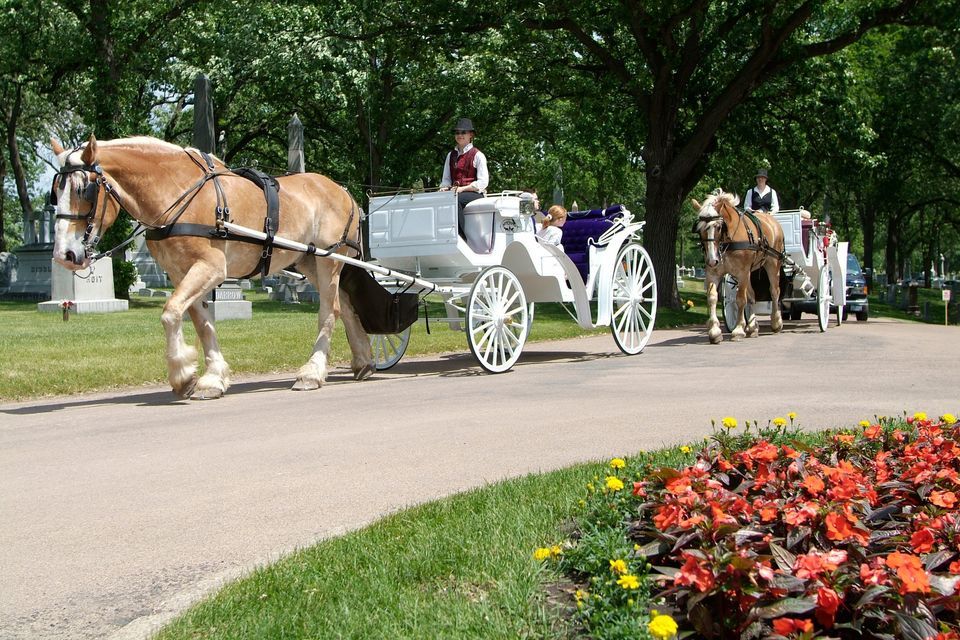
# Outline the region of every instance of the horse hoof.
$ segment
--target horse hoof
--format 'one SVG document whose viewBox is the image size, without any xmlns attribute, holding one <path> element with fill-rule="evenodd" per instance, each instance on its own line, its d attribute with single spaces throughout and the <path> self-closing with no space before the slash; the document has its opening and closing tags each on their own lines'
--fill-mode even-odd
<svg viewBox="0 0 960 640">
<path fill-rule="evenodd" d="M 179 398 L 184 399 L 190 398 L 193 394 L 197 386 L 199 378 L 194 376 L 178 389 L 177 387 L 172 388 L 172 392 Z"/>
<path fill-rule="evenodd" d="M 358 370 L 354 372 L 354 376 L 356 381 L 362 381 L 367 379 L 372 376 L 375 370 L 374 366 L 371 364 L 367 364 L 369 365 L 365 365 Z"/>
<path fill-rule="evenodd" d="M 319 381 L 314 379 L 308 379 L 298 378 L 292 386 L 292 390 L 299 391 L 306 391 L 319 389 L 321 385 Z"/>
<path fill-rule="evenodd" d="M 221 398 L 224 394 L 224 390 L 219 387 L 201 387 L 192 394 L 191 399 L 196 400 L 212 400 Z"/>
<path fill-rule="evenodd" d="M 709 340 L 711 344 L 720 344 L 722 341 L 722 335 L 720 336 L 711 336 L 710 335 Z"/>
</svg>

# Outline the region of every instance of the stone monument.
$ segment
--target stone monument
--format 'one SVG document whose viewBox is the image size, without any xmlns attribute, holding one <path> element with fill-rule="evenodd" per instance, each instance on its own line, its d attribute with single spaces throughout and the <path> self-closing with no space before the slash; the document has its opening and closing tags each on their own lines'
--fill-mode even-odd
<svg viewBox="0 0 960 640">
<path fill-rule="evenodd" d="M 194 84 L 194 127 L 192 143 L 195 148 L 207 153 L 215 153 L 216 139 L 214 133 L 213 105 L 210 81 L 204 74 L 197 74 Z M 227 319 L 252 319 L 252 303 L 244 299 L 241 286 L 236 279 L 228 279 L 209 294 L 205 302 L 215 321 Z"/>
<path fill-rule="evenodd" d="M 23 236 L 23 244 L 13 252 L 13 257 L 7 259 L 11 266 L 6 287 L 0 292 L 4 299 L 13 300 L 41 301 L 50 299 L 51 287 L 51 266 L 54 235 L 54 209 L 49 206 L 40 211 L 24 215 Z"/>
<path fill-rule="evenodd" d="M 77 313 L 103 313 L 128 310 L 128 301 L 115 298 L 112 260 L 107 256 L 96 261 L 87 269 L 75 272 L 67 269 L 51 260 L 52 299 L 38 304 L 38 310 L 44 312 L 63 311 L 65 303 L 70 305 L 70 311 Z"/>
</svg>

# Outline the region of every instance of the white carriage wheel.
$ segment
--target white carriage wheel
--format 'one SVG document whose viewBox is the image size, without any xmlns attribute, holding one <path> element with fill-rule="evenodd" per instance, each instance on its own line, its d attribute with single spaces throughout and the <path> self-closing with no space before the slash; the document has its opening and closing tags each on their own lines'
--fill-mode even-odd
<svg viewBox="0 0 960 640">
<path fill-rule="evenodd" d="M 656 280 L 651 259 L 645 249 L 639 244 L 631 243 L 624 246 L 619 252 L 612 278 L 611 315 L 611 331 L 618 347 L 624 354 L 633 355 L 640 353 L 648 342 L 654 328 L 657 309 L 657 291 Z"/>
<path fill-rule="evenodd" d="M 829 321 L 830 306 L 832 299 L 832 295 L 830 289 L 831 276 L 829 263 L 825 263 L 821 271 L 818 279 L 817 298 L 817 310 L 818 324 L 821 332 L 826 332 Z"/>
<path fill-rule="evenodd" d="M 721 284 L 722 304 L 724 325 L 727 332 L 731 334 L 736 327 L 738 320 L 737 296 L 739 284 L 734 285 L 734 280 L 731 275 L 727 274 L 723 278 Z M 748 302 L 744 308 L 744 314 L 745 322 L 748 321 L 752 314 L 752 305 Z"/>
<path fill-rule="evenodd" d="M 501 266 L 494 266 L 486 269 L 477 277 L 470 291 L 465 316 L 468 344 L 471 351 L 483 368 L 493 373 L 506 372 L 518 360 L 529 331 L 529 311 L 520 281 L 509 269 Z"/>
<path fill-rule="evenodd" d="M 371 344 L 374 364 L 376 371 L 382 371 L 389 369 L 399 362 L 405 352 L 410 340 L 411 328 L 408 327 L 398 334 L 374 334 L 369 336 Z"/>
</svg>

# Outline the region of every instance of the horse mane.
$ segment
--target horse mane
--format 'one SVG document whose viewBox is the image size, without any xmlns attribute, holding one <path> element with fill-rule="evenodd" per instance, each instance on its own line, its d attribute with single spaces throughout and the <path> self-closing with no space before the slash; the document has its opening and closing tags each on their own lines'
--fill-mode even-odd
<svg viewBox="0 0 960 640">
<path fill-rule="evenodd" d="M 715 208 L 718 203 L 723 202 L 735 208 L 740 204 L 740 198 L 735 194 L 724 192 L 718 189 L 709 196 L 705 202 L 700 215 L 703 216 L 703 212 L 709 204 Z"/>
</svg>

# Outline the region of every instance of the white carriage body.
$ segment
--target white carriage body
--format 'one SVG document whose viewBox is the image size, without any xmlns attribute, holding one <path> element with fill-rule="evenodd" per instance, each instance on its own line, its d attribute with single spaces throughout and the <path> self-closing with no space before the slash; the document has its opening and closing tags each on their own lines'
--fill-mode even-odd
<svg viewBox="0 0 960 640">
<path fill-rule="evenodd" d="M 824 233 L 825 227 L 817 221 L 811 218 L 811 214 L 802 208 L 795 210 L 782 210 L 773 215 L 778 221 L 783 229 L 785 245 L 784 253 L 793 261 L 797 268 L 792 271 L 795 294 L 803 294 L 792 299 L 800 300 L 810 297 L 817 287 L 821 273 L 827 266 L 832 274 L 831 290 L 833 304 L 842 307 L 846 304 L 846 279 L 848 242 L 831 241 L 824 248 L 824 240 L 831 237 Z M 807 248 L 804 247 L 804 220 L 811 220 L 808 229 Z"/>
<path fill-rule="evenodd" d="M 371 197 L 369 209 L 369 251 L 371 259 L 380 266 L 421 277 L 441 285 L 440 292 L 447 299 L 462 296 L 482 269 L 497 265 L 507 267 L 519 279 L 528 302 L 564 302 L 573 304 L 577 322 L 586 329 L 610 324 L 611 290 L 610 284 L 618 252 L 627 242 L 638 241 L 643 222 L 632 222 L 632 215 L 625 208 L 623 221 L 589 246 L 589 272 L 586 283 L 569 257 L 558 247 L 538 241 L 533 215 L 524 210 L 520 192 L 503 192 L 472 201 L 464 207 L 464 238 L 458 235 L 457 198 L 452 191 L 397 194 Z M 598 317 L 594 323 L 589 303 L 597 295 Z M 457 329 L 457 318 L 448 318 Z"/>
</svg>

